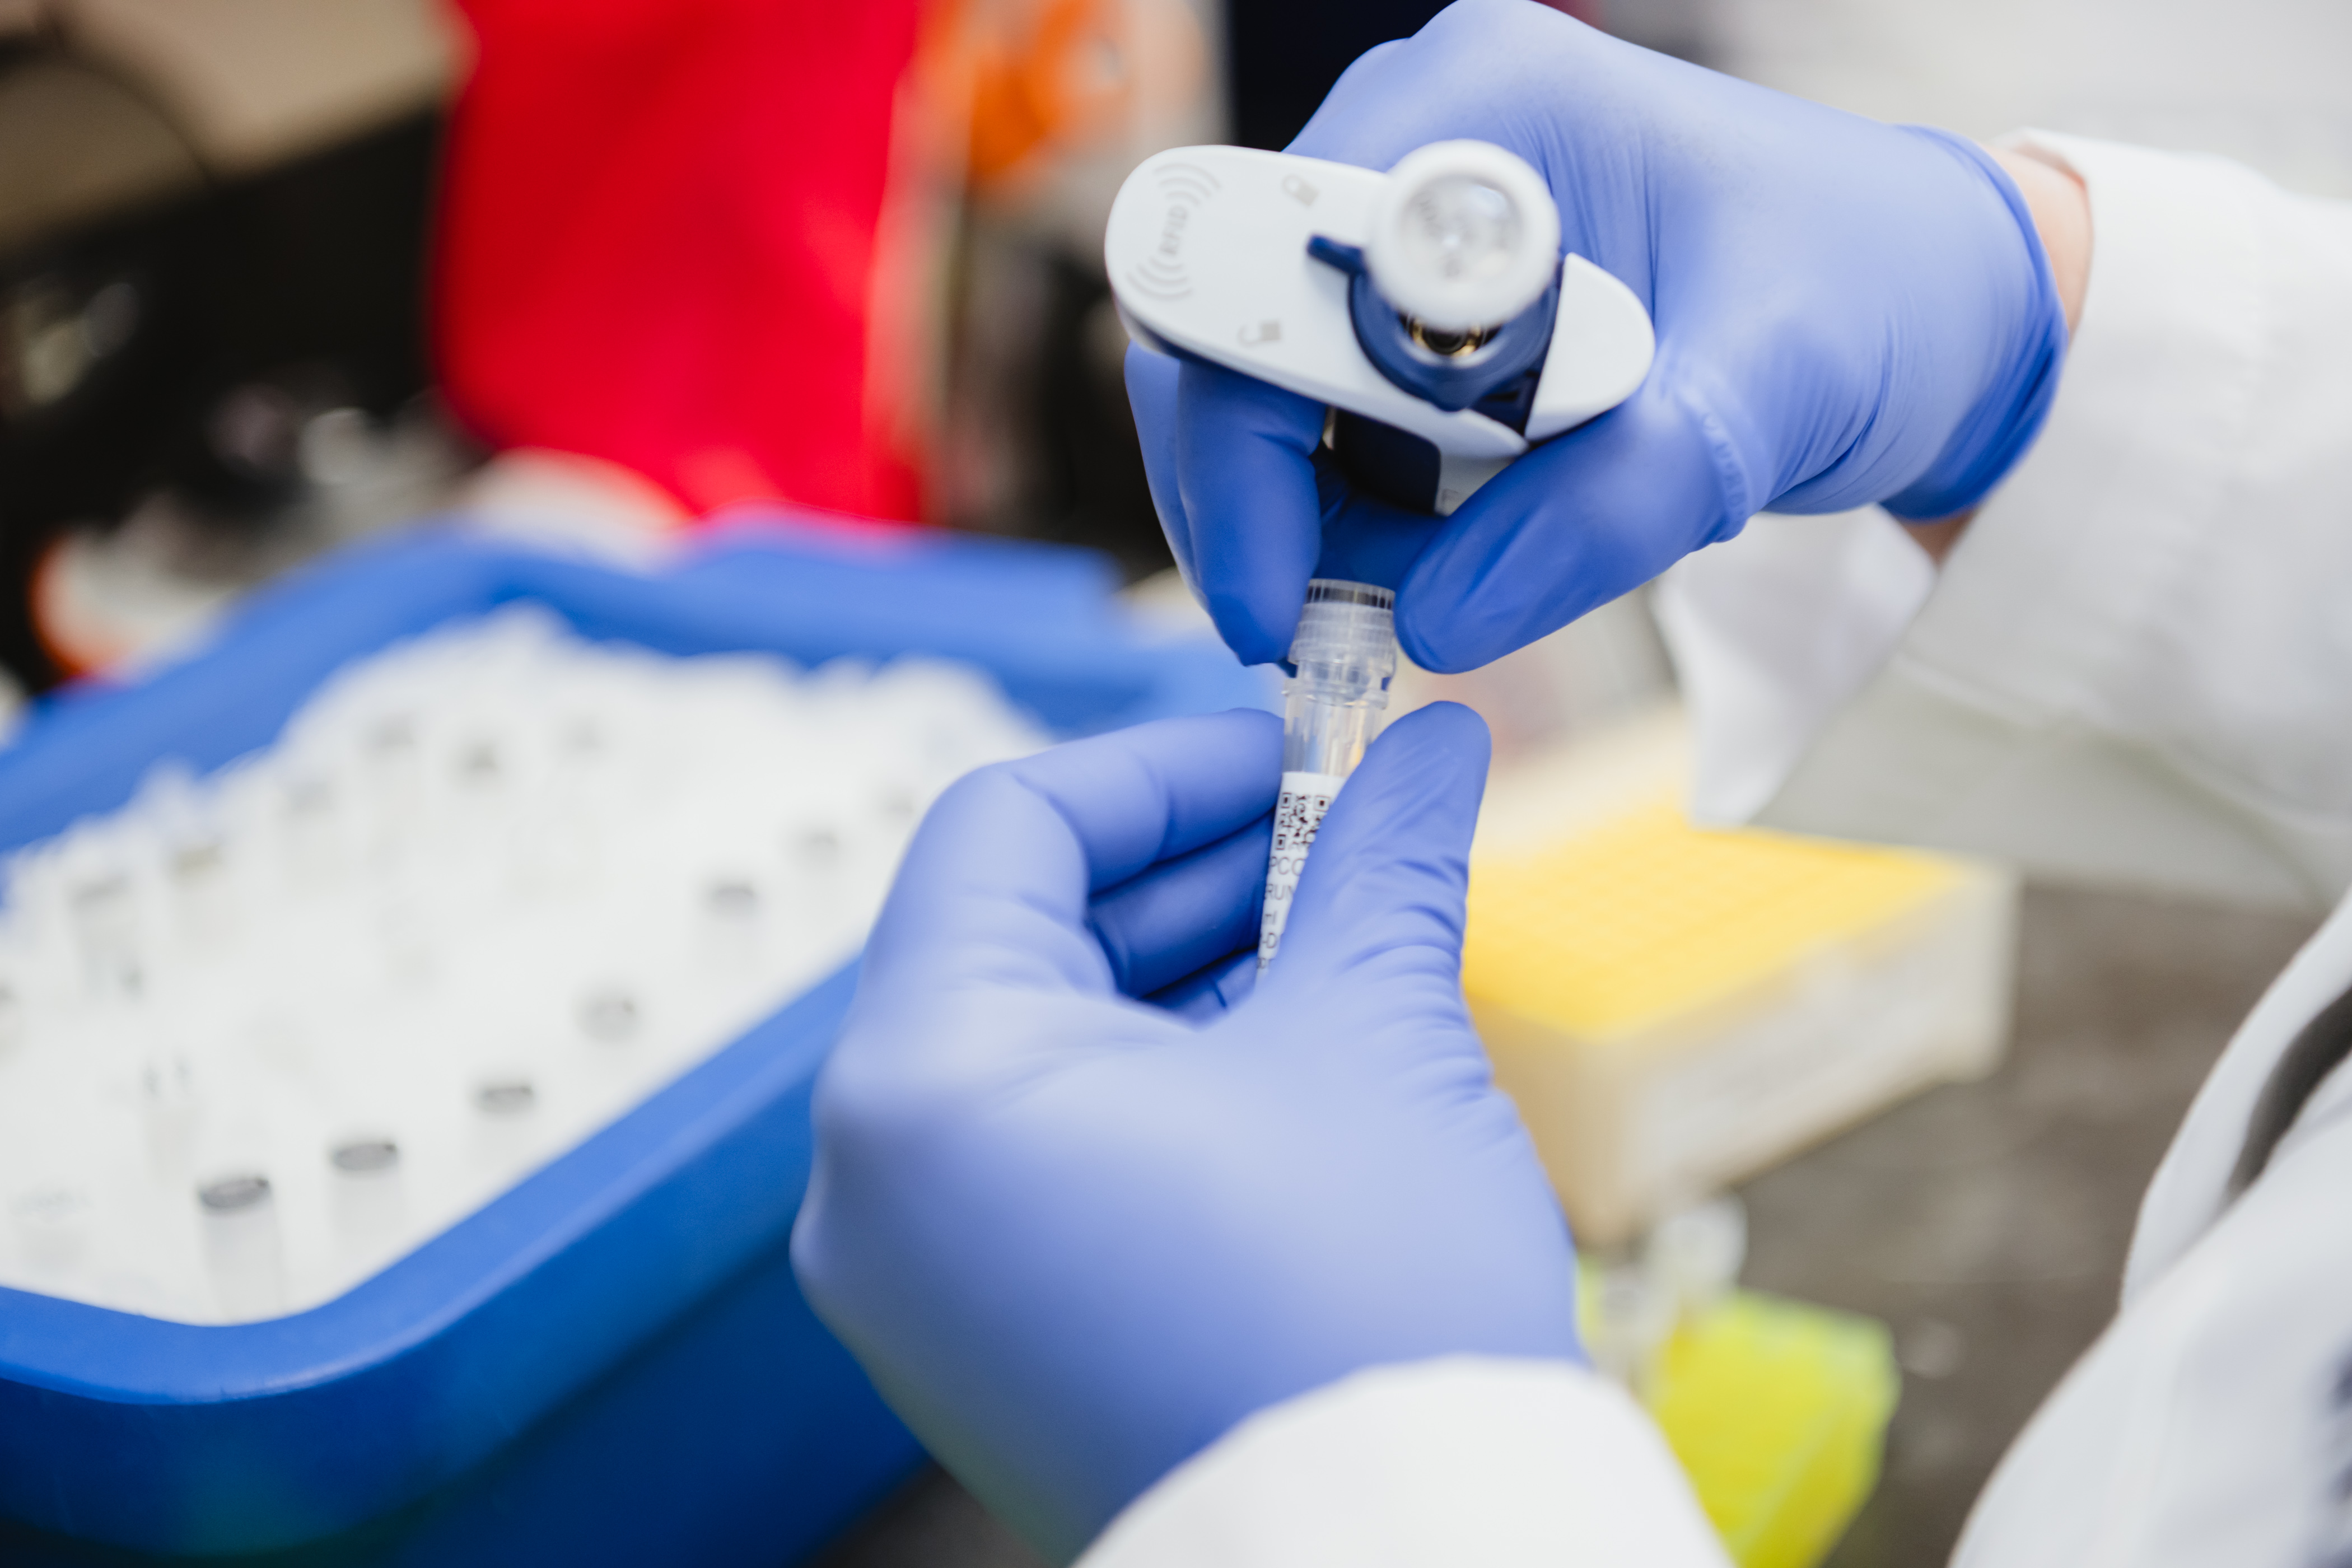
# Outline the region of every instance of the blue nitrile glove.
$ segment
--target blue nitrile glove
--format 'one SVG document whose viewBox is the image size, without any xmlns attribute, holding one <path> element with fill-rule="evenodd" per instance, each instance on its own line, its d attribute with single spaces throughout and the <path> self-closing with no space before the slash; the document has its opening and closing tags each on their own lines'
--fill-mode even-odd
<svg viewBox="0 0 2352 1568">
<path fill-rule="evenodd" d="M 793 1244 L 806 1296 L 938 1458 L 1047 1552 L 1066 1559 L 1154 1480 L 1252 1413 L 1365 1367 L 1455 1352 L 1576 1357 L 1573 1254 L 1566 1225 L 1512 1104 L 1493 1086 L 1457 983 L 1467 850 L 1486 764 L 1485 726 L 1465 709 L 1442 704 L 1402 719 L 1373 746 L 1321 826 L 1277 959 L 1253 988 L 1254 946 L 1282 737 L 1271 716 L 1249 711 L 1153 723 L 977 772 L 944 795 L 920 828 L 867 949 L 856 1005 L 816 1093 L 816 1173 Z"/>
<path fill-rule="evenodd" d="M 1613 40 L 1534 0 L 1459 0 L 1412 37 L 1372 50 L 1348 70 L 1290 151 L 1381 170 L 1435 140 L 1479 138 L 1517 152 L 1546 177 L 1560 208 L 1563 244 L 1628 283 L 1653 314 L 1659 342 L 1653 373 L 1625 405 L 1524 456 L 1441 523 L 1352 494 L 1319 447 L 1321 407 L 1229 371 L 1130 350 L 1128 379 L 1157 505 L 1180 564 L 1244 662 L 1284 658 L 1320 550 L 1335 551 L 1319 574 L 1366 577 L 1398 588 L 1397 630 L 1412 658 L 1439 671 L 1470 668 L 1524 645 L 1650 578 L 1687 552 L 1736 532 L 1754 510 L 1831 511 L 1877 502 L 1916 521 L 1953 515 L 1979 501 L 2030 444 L 2053 392 L 2066 330 L 2049 266 L 2021 194 L 1984 151 L 1942 132 L 1889 126 L 1780 94 Z"/>
</svg>

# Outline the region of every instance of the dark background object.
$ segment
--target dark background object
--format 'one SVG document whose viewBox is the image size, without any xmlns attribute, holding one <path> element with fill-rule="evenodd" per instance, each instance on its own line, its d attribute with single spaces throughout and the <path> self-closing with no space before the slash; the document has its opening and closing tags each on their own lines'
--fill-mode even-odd
<svg viewBox="0 0 2352 1568">
<path fill-rule="evenodd" d="M 193 396 L 178 410 L 163 465 L 163 479 L 237 511 L 267 501 L 294 476 L 289 445 L 272 429 L 257 444 L 237 441 L 238 407 L 276 403 L 297 431 L 301 414 L 348 405 L 386 417 L 428 385 L 423 304 L 426 236 L 442 118 L 436 112 L 415 116 L 265 173 L 217 187 L 205 205 L 219 234 L 215 269 L 198 279 L 205 338 L 201 358 L 189 368 Z"/>
<path fill-rule="evenodd" d="M 1278 151 L 1294 139 L 1348 66 L 1371 47 L 1414 34 L 1444 6 L 1439 0 L 1238 0 L 1227 9 L 1227 80 L 1234 143 Z M 1705 0 L 1541 0 L 1566 14 L 1645 45 L 1688 57 L 1704 19 L 1696 14 Z"/>
<path fill-rule="evenodd" d="M 0 663 L 36 689 L 56 676 L 31 627 L 26 589 L 34 563 L 58 525 L 72 518 L 117 515 L 159 472 L 175 419 L 194 396 L 194 367 L 203 360 L 205 280 L 221 272 L 222 228 L 196 155 L 163 113 L 118 80 L 38 42 L 16 42 L 0 56 Z"/>
<path fill-rule="evenodd" d="M 233 535 L 265 529 L 299 488 L 293 442 L 309 416 L 348 404 L 384 416 L 425 388 L 422 285 L 440 112 L 419 113 L 233 181 L 211 177 L 166 110 L 125 81 L 38 37 L 0 50 L 0 662 L 31 690 L 47 688 L 62 675 L 33 629 L 26 595 L 33 570 L 48 543 L 68 525 L 116 522 L 150 491 L 170 489 L 215 527 Z"/>
<path fill-rule="evenodd" d="M 1291 0 L 1279 4 L 1240 0 L 1227 10 L 1228 83 L 1235 143 L 1277 151 L 1294 139 L 1346 68 L 1370 47 L 1413 34 L 1444 6 L 1430 0 Z"/>
<path fill-rule="evenodd" d="M 1173 565 L 1151 500 L 1124 381 L 1123 353 L 1106 353 L 1100 340 L 1108 329 L 1123 344 L 1108 285 L 1097 269 L 1063 254 L 1043 258 L 1045 296 L 1034 388 L 1037 537 L 1088 546 L 1111 553 L 1129 582 Z"/>
</svg>

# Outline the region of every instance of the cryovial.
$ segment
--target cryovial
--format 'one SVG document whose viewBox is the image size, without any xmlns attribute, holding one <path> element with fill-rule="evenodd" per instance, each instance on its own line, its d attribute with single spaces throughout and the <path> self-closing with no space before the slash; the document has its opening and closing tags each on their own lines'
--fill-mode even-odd
<svg viewBox="0 0 2352 1568">
<path fill-rule="evenodd" d="M 398 1142 L 389 1136 L 364 1134 L 343 1139 L 328 1149 L 330 1208 L 338 1250 L 348 1265 L 375 1262 L 399 1239 L 404 1219 L 404 1196 Z"/>
<path fill-rule="evenodd" d="M 194 1068 L 185 1053 L 160 1052 L 150 1056 L 141 1067 L 138 1082 L 143 1141 L 151 1165 L 160 1173 L 176 1173 L 186 1166 L 193 1153 L 203 1109 Z"/>
<path fill-rule="evenodd" d="M 172 905 L 182 940 L 191 947 L 206 951 L 216 948 L 226 939 L 232 921 L 226 845 L 220 837 L 207 834 L 184 837 L 171 847 L 166 861 Z"/>
<path fill-rule="evenodd" d="M 420 830 L 425 809 L 425 775 L 415 719 L 402 711 L 381 717 L 369 728 L 362 742 L 361 775 L 373 810 L 372 854 L 380 866 L 396 865 Z"/>
<path fill-rule="evenodd" d="M 1643 1268 L 1675 1300 L 1678 1317 L 1687 1320 L 1703 1314 L 1723 1301 L 1736 1287 L 1747 1250 L 1746 1209 L 1737 1195 L 1726 1194 L 1671 1215 L 1654 1227 L 1643 1251 Z"/>
<path fill-rule="evenodd" d="M 843 858 L 845 847 L 841 834 L 831 826 L 814 826 L 786 835 L 787 850 L 797 868 L 812 879 L 833 872 Z"/>
<path fill-rule="evenodd" d="M 456 761 L 455 773 L 460 787 L 467 790 L 484 792 L 494 790 L 501 784 L 504 770 L 499 745 L 494 738 L 476 737 L 461 747 Z"/>
<path fill-rule="evenodd" d="M 302 773 L 286 781 L 280 827 L 282 853 L 289 881 L 297 887 L 315 891 L 331 885 L 342 869 L 335 785 L 322 773 Z"/>
<path fill-rule="evenodd" d="M 286 1281 L 273 1187 L 266 1173 L 240 1170 L 202 1184 L 195 1190 L 204 1235 L 204 1248 L 217 1302 L 225 1321 L 247 1321 L 278 1315 L 284 1309 Z"/>
<path fill-rule="evenodd" d="M 517 880 L 520 889 L 541 892 L 578 892 L 595 876 L 599 850 L 594 786 L 606 747 L 602 731 L 593 718 L 576 715 L 558 726 L 548 739 L 539 786 L 518 845 Z"/>
<path fill-rule="evenodd" d="M 103 998 L 135 998 L 141 991 L 144 968 L 140 952 L 135 891 L 128 877 L 120 871 L 107 871 L 78 885 L 70 894 L 70 906 L 86 982 L 92 994 Z"/>
<path fill-rule="evenodd" d="M 579 1026 L 591 1039 L 614 1044 L 633 1037 L 638 1030 L 642 1013 L 632 993 L 620 987 L 607 987 L 592 992 L 583 998 L 577 1012 Z"/>
<path fill-rule="evenodd" d="M 496 1118 L 512 1118 L 526 1114 L 535 1108 L 537 1100 L 536 1089 L 529 1079 L 509 1076 L 488 1081 L 478 1088 L 475 1097 L 478 1109 L 486 1116 Z"/>
<path fill-rule="evenodd" d="M 1290 656 L 1295 673 L 1286 686 L 1283 771 L 1264 900 L 1257 967 L 1262 973 L 1278 948 L 1293 895 L 1318 830 L 1329 804 L 1378 731 L 1397 660 L 1391 590 L 1359 583 L 1318 578 L 1310 583 Z"/>
<path fill-rule="evenodd" d="M 759 957 L 762 909 L 759 888 L 748 879 L 722 876 L 707 884 L 703 897 L 702 941 L 707 960 L 716 967 L 732 973 L 749 972 Z"/>
<path fill-rule="evenodd" d="M 538 1125 L 542 1097 L 533 1079 L 520 1071 L 486 1077 L 477 1084 L 472 1098 L 475 1112 L 471 1132 L 472 1158 L 478 1167 L 500 1173 L 513 1172 L 525 1163 L 536 1147 L 540 1135 Z"/>
</svg>

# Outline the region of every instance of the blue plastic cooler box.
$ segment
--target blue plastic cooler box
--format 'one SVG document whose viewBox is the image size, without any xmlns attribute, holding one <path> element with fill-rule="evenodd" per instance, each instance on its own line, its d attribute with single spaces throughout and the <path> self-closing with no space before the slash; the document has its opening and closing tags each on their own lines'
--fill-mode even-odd
<svg viewBox="0 0 2352 1568">
<path fill-rule="evenodd" d="M 195 1556 L 286 1564 L 785 1564 L 821 1545 L 919 1465 L 920 1450 L 799 1297 L 785 1247 L 810 1167 L 809 1091 L 854 985 L 845 969 L 599 1133 L 342 1298 L 278 1321 L 215 1327 L 174 1323 L 0 1288 L 0 1563 L 77 1563 Z M 336 667 L 428 626 L 523 598 L 548 605 L 580 634 L 680 655 L 766 649 L 800 662 L 919 653 L 970 661 L 1058 734 L 1087 733 L 1164 715 L 1263 704 L 1263 687 L 1220 649 L 1145 645 L 1119 619 L 1105 565 L 1084 552 L 974 541 L 888 541 L 859 545 L 721 538 L 676 571 L 642 576 L 428 533 L 343 555 L 261 595 L 202 652 L 129 689 L 74 691 L 45 706 L 0 761 L 0 846 L 15 847 L 126 802 L 150 765 L 170 755 L 208 771 L 266 744 Z"/>
</svg>

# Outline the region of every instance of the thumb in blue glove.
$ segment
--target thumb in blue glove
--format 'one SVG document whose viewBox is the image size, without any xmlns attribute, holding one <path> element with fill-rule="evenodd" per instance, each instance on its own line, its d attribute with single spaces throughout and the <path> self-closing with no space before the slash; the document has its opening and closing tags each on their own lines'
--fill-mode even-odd
<svg viewBox="0 0 2352 1568">
<path fill-rule="evenodd" d="M 1355 575 L 1396 587 L 1400 640 L 1425 668 L 1459 671 L 1500 657 L 1643 583 L 1688 552 L 1737 531 L 1755 510 L 1831 511 L 1877 502 L 1910 520 L 1942 519 L 1978 502 L 2029 446 L 2053 394 L 2067 329 L 2049 264 L 2021 193 L 1990 153 L 1954 135 L 1875 123 L 1619 43 L 1533 0 L 1458 0 L 1414 37 L 1370 52 L 1342 77 L 1291 152 L 1383 170 L 1420 145 L 1457 137 L 1491 141 L 1524 157 L 1547 179 L 1561 212 L 1563 245 L 1628 283 L 1653 314 L 1659 344 L 1650 377 L 1622 406 L 1520 458 L 1444 521 L 1415 520 L 1353 489 L 1320 447 L 1321 407 L 1229 371 L 1130 350 L 1129 381 L 1156 503 L 1175 554 L 1227 640 L 1247 663 L 1284 657 L 1310 575 Z M 1348 563 L 1318 554 L 1370 550 L 1379 564 Z"/>
<path fill-rule="evenodd" d="M 1566 1225 L 1513 1106 L 1494 1088 L 1458 988 L 1466 854 L 1488 750 L 1481 721 L 1442 704 L 1402 719 L 1373 746 L 1325 820 L 1276 963 L 1255 983 L 1255 889 L 1262 884 L 1281 731 L 1266 714 L 1241 712 L 1143 726 L 977 773 L 948 792 L 921 827 L 868 948 L 855 1009 L 817 1089 L 817 1166 L 793 1250 L 806 1295 L 938 1458 L 1049 1555 L 1069 1558 L 1150 1484 L 1252 1413 L 1364 1368 L 1455 1352 L 1575 1358 L 1574 1258 Z"/>
</svg>

